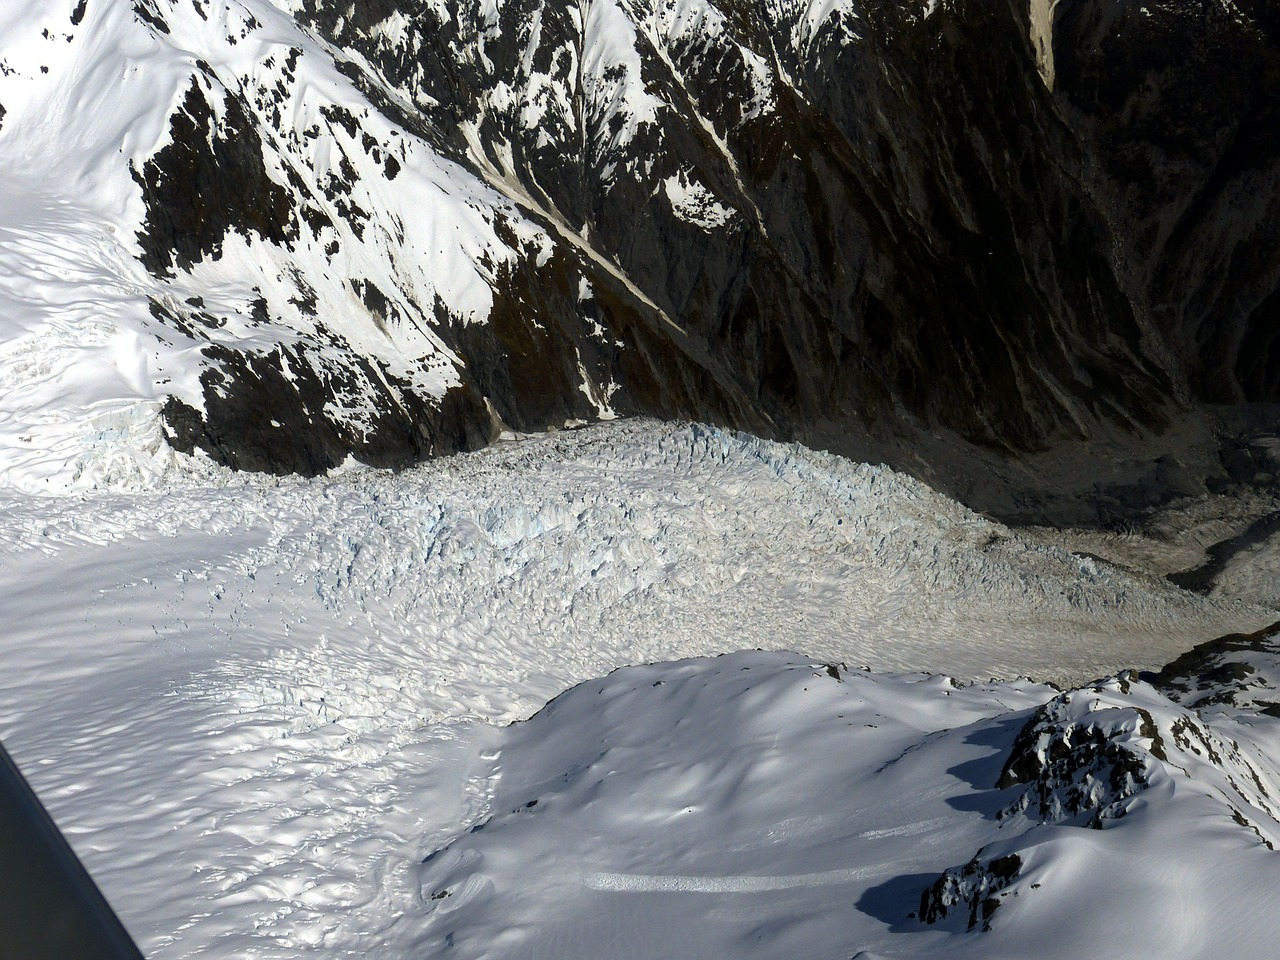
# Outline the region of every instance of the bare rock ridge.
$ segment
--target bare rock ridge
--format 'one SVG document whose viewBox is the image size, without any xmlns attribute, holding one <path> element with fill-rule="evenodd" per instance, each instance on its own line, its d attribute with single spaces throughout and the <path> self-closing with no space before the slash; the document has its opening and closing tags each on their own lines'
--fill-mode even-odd
<svg viewBox="0 0 1280 960">
<path fill-rule="evenodd" d="M 1177 422 L 1211 420 L 1213 405 L 1277 404 L 1280 391 L 1280 21 L 1269 3 L 1062 1 L 1037 12 L 1010 0 L 899 4 L 846 0 L 819 17 L 807 4 L 604 0 L 570 5 L 521 0 L 492 4 L 298 1 L 283 4 L 304 37 L 317 37 L 367 104 L 327 106 L 296 146 L 289 116 L 297 54 L 274 86 L 202 67 L 171 122 L 171 142 L 134 171 L 148 212 L 138 235 L 147 269 L 168 279 L 220 254 L 220 238 L 235 232 L 277 249 L 304 308 L 322 325 L 344 305 L 313 293 L 321 284 L 298 251 L 309 242 L 340 270 L 345 243 L 370 248 L 388 267 L 379 278 L 350 278 L 373 322 L 425 329 L 454 366 L 453 386 L 432 395 L 333 331 L 321 338 L 333 359 L 313 362 L 307 344 L 266 351 L 223 341 L 209 351 L 205 409 L 176 399 L 167 409 L 174 443 L 238 467 L 316 473 L 352 455 L 389 466 L 485 442 L 501 424 L 528 431 L 628 412 L 700 419 L 900 463 L 915 437 L 953 437 L 954 458 L 933 448 L 905 467 L 981 501 L 957 474 L 1039 451 L 1087 460 L 1092 444 L 1156 443 Z M 404 212 L 383 203 L 405 165 L 410 140 L 475 178 L 467 203 L 483 208 L 496 242 L 476 255 L 489 290 L 487 310 L 471 317 L 405 278 Z M 163 34 L 190 12 L 191 0 L 138 0 L 139 24 Z M 367 392 L 375 414 L 346 427 L 330 411 L 341 394 Z M 299 160 L 314 144 L 331 144 L 324 172 Z"/>
</svg>

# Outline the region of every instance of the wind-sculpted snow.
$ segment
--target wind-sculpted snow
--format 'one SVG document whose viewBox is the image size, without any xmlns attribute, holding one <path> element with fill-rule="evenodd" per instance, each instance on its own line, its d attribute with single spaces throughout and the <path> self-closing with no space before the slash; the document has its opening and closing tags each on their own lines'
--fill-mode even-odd
<svg viewBox="0 0 1280 960">
<path fill-rule="evenodd" d="M 1267 611 L 1207 600 L 1023 538 L 893 471 L 717 429 L 637 421 L 517 440 L 399 474 L 360 470 L 310 481 L 230 476 L 205 462 L 175 464 L 147 490 L 89 496 L 3 495 L 0 560 L 6 618 L 0 634 L 0 732 L 150 957 L 291 956 L 361 950 L 384 956 L 430 956 L 450 929 L 440 918 L 458 908 L 459 932 L 501 914 L 508 884 L 445 882 L 443 870 L 466 872 L 467 845 L 557 807 L 538 784 L 569 773 L 573 797 L 628 797 L 629 836 L 687 841 L 711 834 L 679 833 L 682 811 L 720 797 L 729 813 L 694 820 L 724 827 L 733 862 L 697 861 L 697 844 L 643 861 L 592 854 L 546 888 L 567 905 L 725 896 L 710 916 L 754 916 L 733 898 L 777 898 L 778 913 L 759 922 L 766 945 L 841 925 L 863 890 L 875 916 L 875 886 L 911 869 L 910 903 L 948 867 L 969 861 L 992 825 L 957 832 L 941 769 L 985 757 L 975 789 L 991 792 L 1005 760 L 965 725 L 1007 710 L 1024 711 L 1000 727 L 1004 747 L 1053 690 L 1029 682 L 961 688 L 943 679 L 885 677 L 856 669 L 945 671 L 965 679 L 1030 674 L 1074 682 L 1126 666 L 1155 667 L 1204 638 L 1264 624 Z M 577 758 L 582 736 L 604 736 L 615 722 L 634 727 L 638 785 L 647 735 L 675 764 L 639 793 L 612 790 L 596 752 Z M 604 699 L 588 684 L 508 735 L 494 725 L 529 717 L 561 691 L 622 666 L 755 648 L 800 650 L 803 660 L 766 653 L 715 661 L 716 681 L 696 662 L 610 677 Z M 507 737 L 551 735 L 560 720 L 610 703 L 612 714 L 570 734 L 552 767 L 540 747 L 518 771 Z M 733 713 L 703 715 L 703 685 L 741 684 Z M 861 798 L 844 764 L 852 755 L 892 791 Z M 800 761 L 825 783 L 821 812 L 799 806 Z M 857 810 L 854 833 L 886 858 L 869 862 L 833 839 Z M 896 854 L 938 842 L 914 867 Z M 572 920 L 564 936 L 590 938 L 598 928 Z M 519 903 L 542 910 L 533 878 Z M 1260 824 L 1251 800 L 1234 799 L 1241 816 Z M 840 910 L 806 906 L 816 890 Z M 990 817 L 1014 798 L 996 790 Z M 765 790 L 766 806 L 735 807 Z M 679 908 L 706 918 L 706 900 Z M 504 854 L 476 847 L 490 865 Z M 806 714 L 811 696 L 828 705 Z M 696 743 L 708 752 L 680 759 Z"/>
<path fill-rule="evenodd" d="M 945 756 L 954 764 L 989 753 L 944 725 L 964 727 L 988 714 L 1035 704 L 1047 689 L 1033 684 L 963 687 L 941 677 L 867 675 L 779 654 L 744 654 L 627 669 L 577 687 L 504 734 L 493 762 L 498 778 L 489 818 L 425 862 L 422 877 L 427 953 L 449 944 L 461 956 L 580 956 L 604 936 L 622 956 L 776 956 L 781 949 L 819 956 L 856 953 L 857 892 L 899 873 L 919 874 L 928 847 L 948 842 L 943 827 L 961 818 L 946 814 L 947 777 L 936 783 L 925 778 Z"/>
</svg>

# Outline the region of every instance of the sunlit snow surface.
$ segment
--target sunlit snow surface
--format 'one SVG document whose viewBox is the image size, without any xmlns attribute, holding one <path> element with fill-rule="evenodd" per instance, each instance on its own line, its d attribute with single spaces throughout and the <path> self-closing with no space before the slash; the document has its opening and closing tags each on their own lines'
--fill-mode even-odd
<svg viewBox="0 0 1280 960">
<path fill-rule="evenodd" d="M 1202 920 L 1178 900 L 1212 868 L 1170 859 L 1183 821 L 1160 814 L 1179 777 L 1153 782 L 1119 832 L 997 823 L 991 783 L 1028 712 L 1055 692 L 1031 682 L 963 687 L 903 671 L 1081 681 L 1126 667 L 1154 668 L 1201 640 L 1266 622 L 1266 610 L 1202 599 L 1020 537 L 890 470 L 699 426 L 625 422 L 522 440 L 397 474 L 360 471 L 314 481 L 229 477 L 191 467 L 134 492 L 63 497 L 1 494 L 0 732 L 149 957 L 468 956 L 819 956 L 926 951 L 971 935 L 1014 956 L 1040 923 L 1113 926 L 1124 947 L 1167 914 L 1215 934 L 1253 901 L 1215 893 Z M 1039 913 L 1008 908 L 992 933 L 964 933 L 964 923 L 927 927 L 904 916 L 937 875 L 1003 835 L 1033 837 Z M 1196 832 L 1220 872 L 1272 869 L 1258 832 L 1231 819 L 1262 820 L 1246 800 L 1208 801 Z M 757 649 L 768 651 L 624 671 L 566 694 L 534 721 L 506 729 L 573 685 L 626 665 Z M 1103 908 L 1125 882 L 1151 920 L 1138 925 Z M 1205 784 L 1190 781 L 1174 798 L 1194 811 Z M 1245 751 L 1258 730 L 1222 718 Z M 1100 882 L 1085 902 L 1071 884 Z"/>
<path fill-rule="evenodd" d="M 303 349 L 332 388 L 324 415 L 366 433 L 375 417 L 368 397 L 340 386 L 353 357 L 362 357 L 424 398 L 439 398 L 459 382 L 459 361 L 405 300 L 432 305 L 459 323 L 482 322 L 492 306 L 491 272 L 513 255 L 508 243 L 537 242 L 531 227 L 491 189 L 371 109 L 325 49 L 270 3 L 174 3 L 161 30 L 146 19 L 144 4 L 63 0 L 37 4 L 0 0 L 0 484 L 38 491 L 124 488 L 169 467 L 159 410 L 170 396 L 202 411 L 213 346 L 252 356 Z M 262 149 L 265 174 L 275 186 L 291 185 L 293 205 L 306 203 L 316 226 L 281 246 L 239 227 L 174 271 L 143 269 L 142 237 L 153 231 L 140 186 L 146 166 L 172 144 L 174 112 L 191 96 L 219 116 L 234 102 L 268 132 Z M 357 293 L 353 280 L 391 292 L 391 307 L 376 315 Z M 365 220 L 345 214 L 332 198 L 335 171 L 351 171 L 343 190 Z M 208 322 L 181 322 L 199 305 Z M 499 217 L 510 230 L 500 242 L 493 225 Z M 350 130 L 327 116 L 354 116 Z"/>
</svg>

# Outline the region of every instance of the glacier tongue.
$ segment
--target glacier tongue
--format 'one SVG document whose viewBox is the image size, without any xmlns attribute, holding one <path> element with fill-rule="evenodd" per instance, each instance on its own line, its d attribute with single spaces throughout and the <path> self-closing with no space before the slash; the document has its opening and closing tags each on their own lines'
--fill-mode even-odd
<svg viewBox="0 0 1280 960">
<path fill-rule="evenodd" d="M 622 803 L 605 773 L 622 754 L 574 759 L 612 728 L 639 737 L 675 722 L 672 767 L 637 747 L 623 780 L 650 792 L 624 819 L 628 837 L 717 838 L 730 853 L 608 857 L 582 848 L 571 875 L 547 864 L 549 885 L 510 901 L 520 918 L 563 893 L 562 908 L 643 896 L 701 915 L 707 907 L 679 899 L 689 893 L 720 897 L 701 936 L 734 953 L 749 896 L 778 898 L 763 943 L 777 948 L 794 906 L 796 943 L 825 943 L 853 917 L 849 897 L 863 890 L 873 919 L 907 841 L 916 845 L 912 897 L 983 844 L 990 824 L 953 816 L 940 770 L 972 757 L 993 786 L 1004 761 L 962 725 L 1050 700 L 1055 691 L 1030 682 L 961 687 L 942 678 L 868 676 L 857 669 L 943 671 L 966 679 L 1031 674 L 1074 682 L 1124 666 L 1155 667 L 1200 639 L 1271 622 L 1267 610 L 1211 601 L 1020 536 L 893 471 L 709 427 L 625 421 L 519 440 L 396 474 L 354 468 L 311 481 L 230 475 L 185 459 L 135 491 L 68 496 L 3 493 L 0 562 L 7 620 L 0 642 L 0 733 L 149 956 L 296 956 L 374 948 L 388 956 L 426 954 L 456 926 L 459 941 L 494 945 L 513 875 L 503 867 L 560 836 L 540 831 L 558 805 L 543 798 L 540 763 L 565 755 L 545 776 L 571 773 L 573 804 L 599 794 L 602 831 Z M 917 796 L 908 804 L 868 795 L 845 761 L 879 765 L 922 737 L 928 765 L 898 765 Z M 663 666 L 586 684 L 510 734 L 496 725 L 528 717 L 565 688 L 625 665 L 753 648 L 802 651 Z M 506 745 L 584 707 L 607 713 L 534 751 Z M 788 815 L 799 770 L 809 766 L 826 786 Z M 492 847 L 524 817 L 534 846 Z M 884 859 L 847 858 L 851 830 Z M 703 784 L 725 803 L 699 808 Z M 446 846 L 454 852 L 422 868 L 420 860 Z M 817 752 L 781 749 L 789 737 Z"/>
</svg>

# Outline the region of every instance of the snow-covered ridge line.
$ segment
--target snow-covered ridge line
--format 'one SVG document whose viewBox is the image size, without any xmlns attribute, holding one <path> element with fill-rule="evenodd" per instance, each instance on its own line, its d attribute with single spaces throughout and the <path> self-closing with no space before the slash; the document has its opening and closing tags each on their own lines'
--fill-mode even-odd
<svg viewBox="0 0 1280 960">
<path fill-rule="evenodd" d="M 624 669 L 573 688 L 526 723 L 510 727 L 492 748 L 495 786 L 487 816 L 423 862 L 419 948 L 429 955 L 525 957 L 586 956 L 604 927 L 636 957 L 664 957 L 678 947 L 705 956 L 775 957 L 781 941 L 812 956 L 1071 957 L 1104 944 L 1117 955 L 1201 956 L 1205 944 L 1260 958 L 1280 926 L 1254 912 L 1259 889 L 1280 875 L 1277 859 L 1280 725 L 1255 715 L 1209 721 L 1172 703 L 1157 689 L 1129 675 L 1062 692 L 1029 683 L 961 685 L 947 678 L 853 672 L 789 656 L 756 652 Z"/>
</svg>

